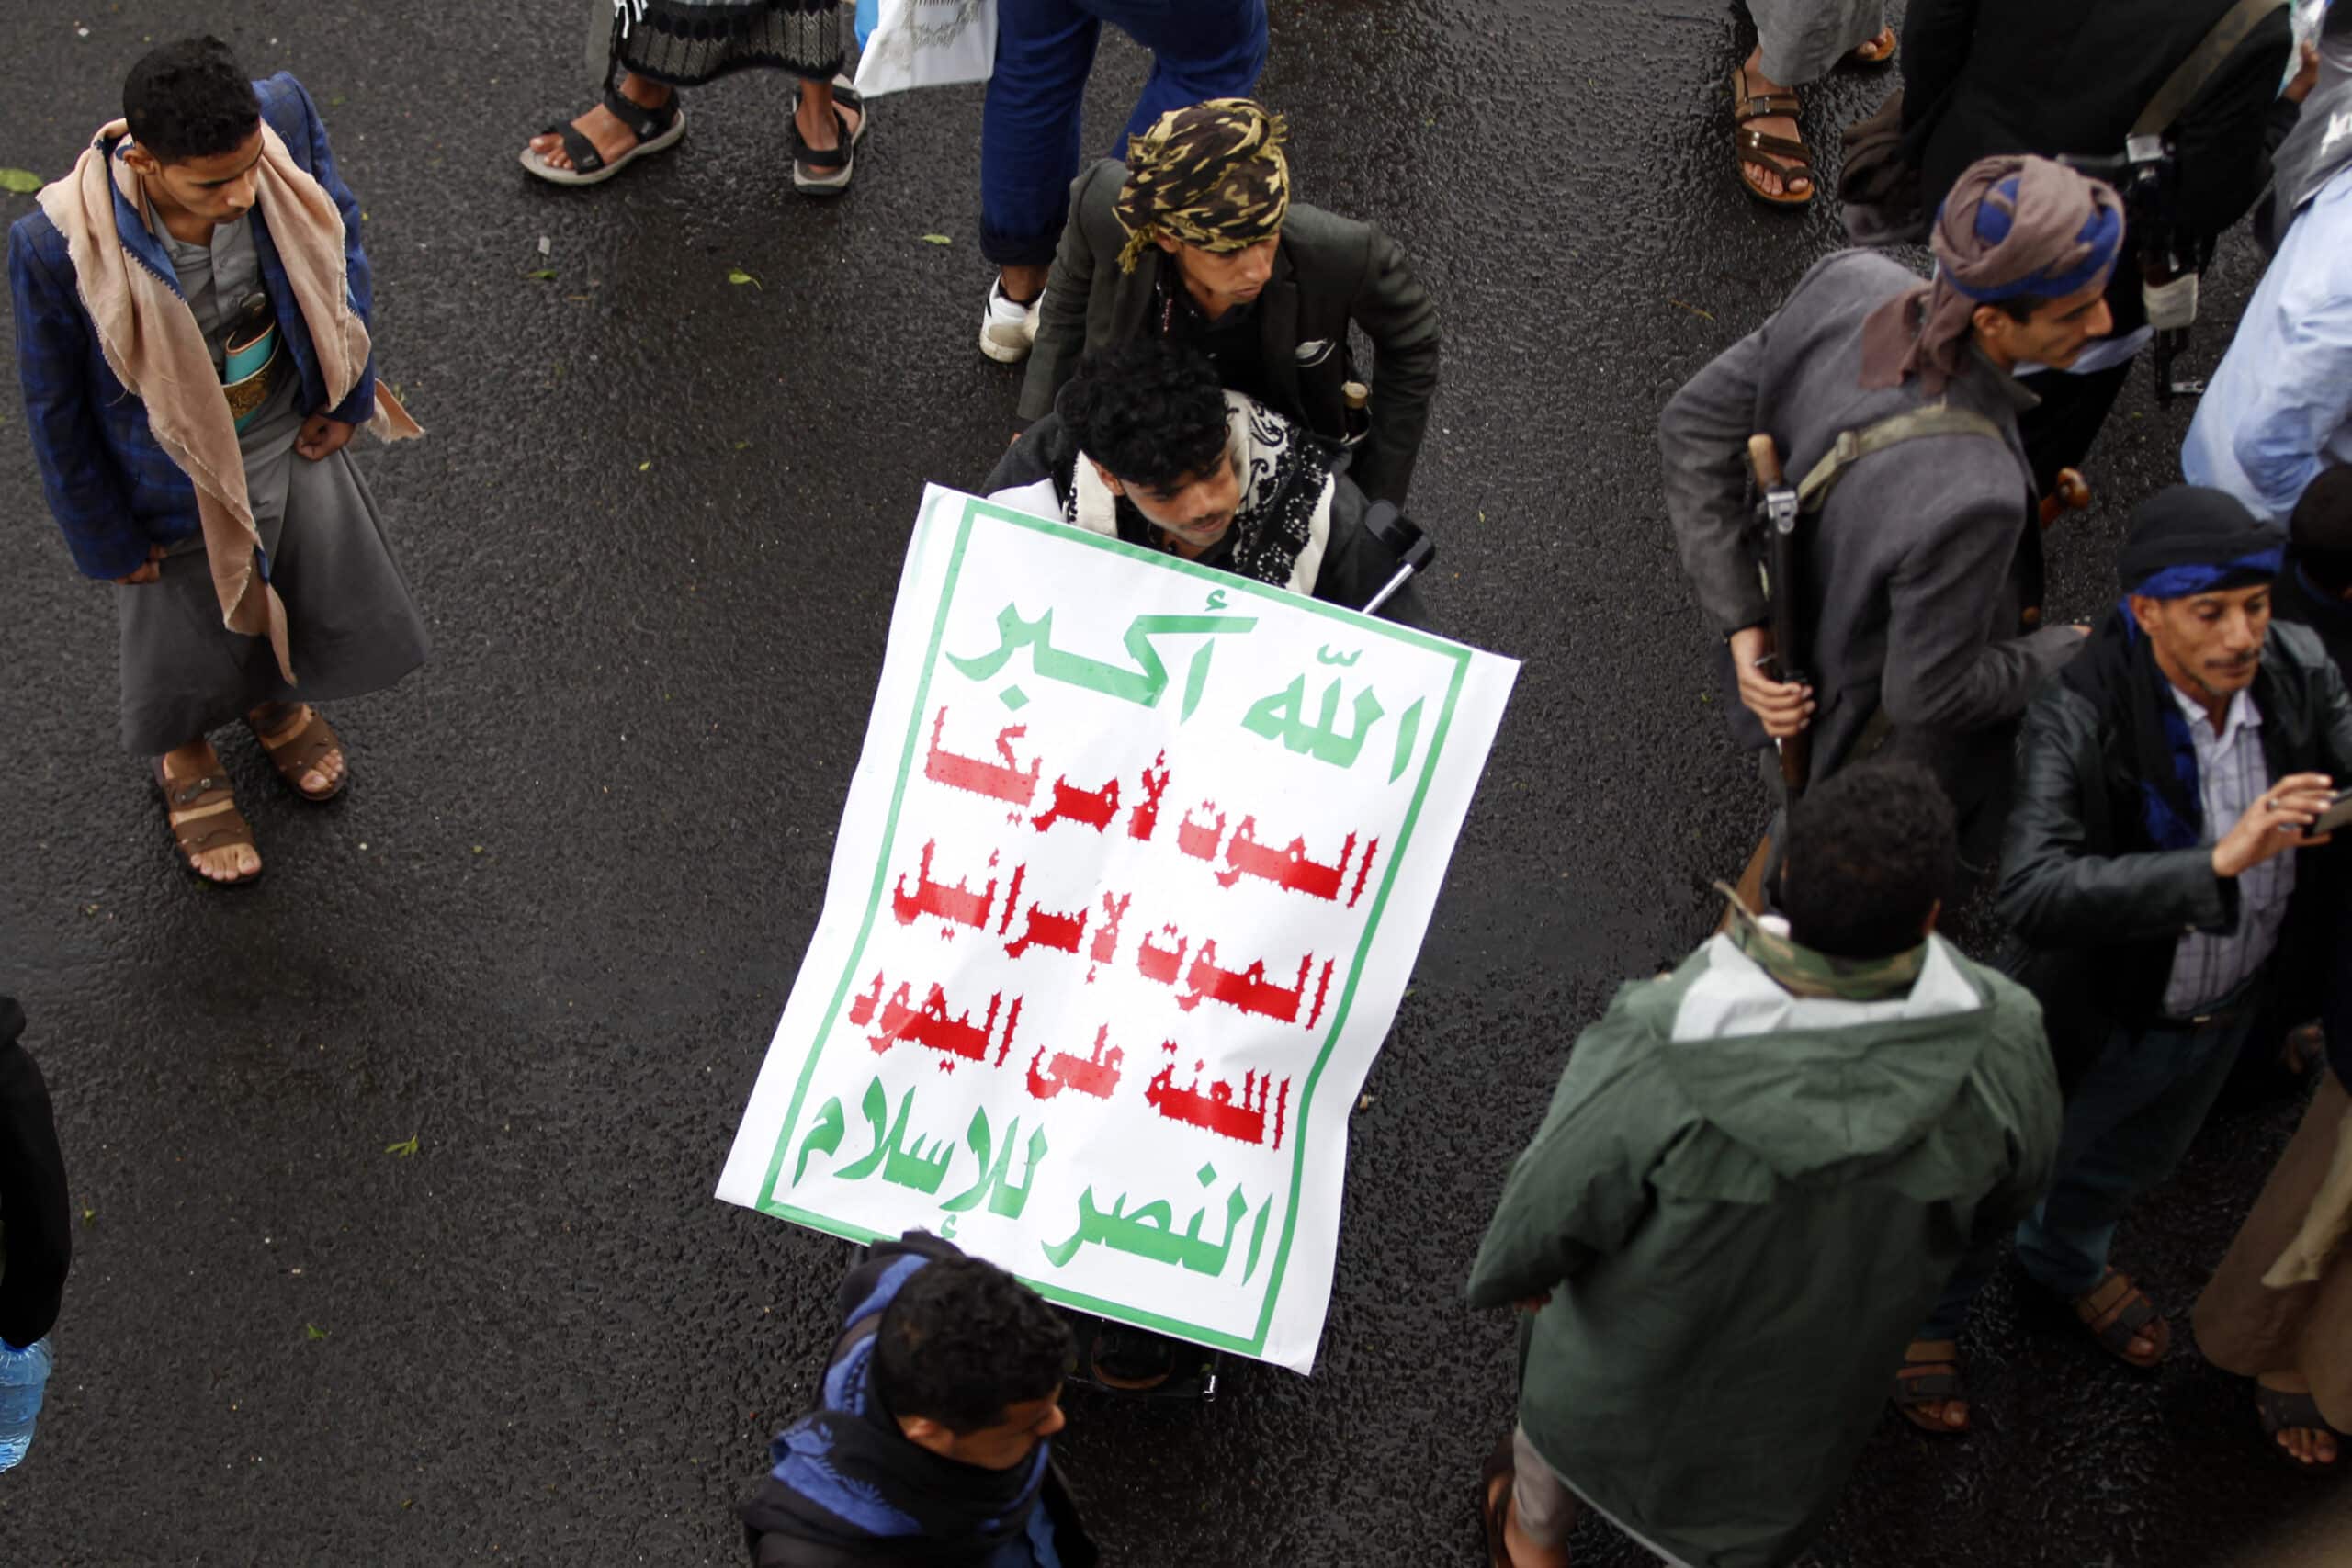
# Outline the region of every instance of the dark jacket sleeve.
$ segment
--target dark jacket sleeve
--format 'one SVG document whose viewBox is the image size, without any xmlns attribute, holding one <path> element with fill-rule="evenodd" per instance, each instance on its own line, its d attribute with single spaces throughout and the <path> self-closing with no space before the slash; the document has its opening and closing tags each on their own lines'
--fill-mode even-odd
<svg viewBox="0 0 2352 1568">
<path fill-rule="evenodd" d="M 1904 88 L 1904 127 L 1906 133 L 1917 130 L 1932 119 L 1957 82 L 1970 52 L 1977 19 L 1978 0 L 1911 0 L 1903 18 L 1901 60 Z"/>
<path fill-rule="evenodd" d="M 1747 543 L 1746 443 L 1756 429 L 1756 405 L 1769 322 L 1722 352 L 1677 391 L 1661 412 L 1658 430 L 1667 507 L 1680 559 L 1703 613 L 1723 636 L 1766 620 L 1769 610 Z"/>
<path fill-rule="evenodd" d="M 1657 1154 L 1645 1120 L 1662 1094 L 1639 1028 L 1627 1019 L 1622 992 L 1608 1012 L 1577 1041 L 1539 1130 L 1512 1165 L 1473 1265 L 1465 1293 L 1473 1308 L 1498 1308 L 1552 1291 L 1623 1247 L 1652 1203 L 1647 1181 Z"/>
<path fill-rule="evenodd" d="M 2174 199 L 2175 220 L 2188 233 L 2203 236 L 2219 235 L 2245 214 L 2270 184 L 2274 108 L 2293 44 L 2287 6 L 2280 6 L 2258 22 L 2177 120 L 2170 136 L 2177 158 L 2178 182 Z"/>
<path fill-rule="evenodd" d="M 2006 828 L 1996 897 L 1997 916 L 2030 948 L 2112 947 L 2180 934 L 2189 930 L 2226 931 L 2238 919 L 2237 884 L 2214 873 L 2211 846 L 2116 854 L 2099 852 L 2088 840 L 2086 799 L 2105 788 L 2094 716 L 2087 700 L 2054 682 L 2029 705 L 2017 745 L 2016 799 Z"/>
<path fill-rule="evenodd" d="M 1400 246 L 1375 228 L 1371 230 L 1365 268 L 1349 313 L 1372 342 L 1374 355 L 1368 437 L 1361 446 L 1351 476 L 1367 496 L 1402 506 L 1424 435 L 1439 376 L 1441 339 L 1437 310 Z"/>
<path fill-rule="evenodd" d="M 301 124 L 301 141 L 288 136 L 288 146 L 334 202 L 344 224 L 347 293 L 353 311 L 372 333 L 372 270 L 363 244 L 361 210 L 356 197 L 340 178 L 324 126 L 308 92 L 290 73 L 280 73 L 271 85 L 289 89 L 299 103 Z M 369 362 L 342 404 L 325 412 L 337 422 L 357 425 L 368 422 L 375 412 L 376 365 L 372 344 Z"/>
<path fill-rule="evenodd" d="M 23 406 L 48 502 L 82 574 L 106 581 L 129 575 L 145 561 L 148 545 L 133 522 L 118 468 L 105 440 L 89 386 L 90 329 L 60 241 L 56 264 L 43 254 L 42 237 L 55 232 L 46 217 L 35 214 L 11 226 L 9 245 L 9 274 Z"/>
<path fill-rule="evenodd" d="M 1058 414 L 1050 412 L 1032 425 L 1001 455 L 978 492 L 984 497 L 1007 490 L 1033 484 L 1054 471 L 1055 444 L 1061 438 L 1062 427 Z"/>
<path fill-rule="evenodd" d="M 65 1173 L 46 1086 L 32 1058 L 12 1041 L 0 1045 L 0 1247 L 5 1247 L 5 1268 L 0 1268 L 0 1339 L 21 1349 L 48 1335 L 57 1317 L 71 1258 L 70 1204 Z M 0 998 L 0 1023 L 16 1004 Z"/>
<path fill-rule="evenodd" d="M 1946 470 L 1966 477 L 1935 495 L 1909 497 L 1922 512 L 1940 505 L 1944 512 L 1919 547 L 1907 552 L 1885 585 L 1887 624 L 1879 700 L 1895 725 L 1964 732 L 2007 721 L 2022 711 L 2040 683 L 2081 650 L 2081 637 L 2065 625 L 2045 626 L 2018 637 L 1987 640 L 2017 543 L 2022 497 L 2005 456 L 1999 464 L 1970 468 L 1973 451 Z M 1926 472 L 1936 449 L 1980 447 L 1982 438 L 1954 436 L 1923 439 L 1912 459 Z"/>
<path fill-rule="evenodd" d="M 1365 529 L 1363 519 L 1367 509 L 1367 499 L 1348 474 L 1336 475 L 1325 555 L 1318 570 L 1313 597 L 1351 609 L 1362 609 L 1396 572 L 1399 564 L 1395 555 Z M 1427 623 L 1415 580 L 1408 581 L 1374 613 L 1378 617 L 1408 626 L 1424 627 Z"/>
<path fill-rule="evenodd" d="M 2314 632 L 2312 640 L 2318 647 L 2312 665 L 2322 754 L 2326 760 L 2325 766 L 2337 789 L 2352 788 L 2352 696 L 2340 666 L 2329 656 Z"/>
<path fill-rule="evenodd" d="M 1046 294 L 1040 307 L 1038 330 L 1029 356 L 1017 411 L 1020 421 L 1035 421 L 1048 414 L 1062 386 L 1071 378 L 1084 351 L 1091 291 L 1098 285 L 1105 288 L 1115 288 L 1121 276 L 1116 254 L 1097 257 L 1089 231 L 1092 205 L 1108 211 L 1125 178 L 1125 164 L 1106 159 L 1082 171 L 1072 183 L 1068 217 L 1050 271 Z"/>
</svg>

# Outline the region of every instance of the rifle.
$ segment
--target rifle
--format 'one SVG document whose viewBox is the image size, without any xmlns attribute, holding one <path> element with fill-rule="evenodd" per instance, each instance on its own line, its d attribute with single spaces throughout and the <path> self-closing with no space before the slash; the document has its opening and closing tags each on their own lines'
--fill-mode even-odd
<svg viewBox="0 0 2352 1568">
<path fill-rule="evenodd" d="M 1767 673 L 1779 682 L 1804 684 L 1807 679 L 1799 670 L 1796 651 L 1801 643 L 1797 621 L 1800 543 L 1796 532 L 1800 511 L 1797 491 L 1787 484 L 1772 436 L 1758 433 L 1748 439 L 1748 456 L 1759 493 L 1758 512 L 1765 529 L 1764 584 L 1770 609 L 1771 649 L 1767 656 Z M 1809 779 L 1811 736 L 1808 728 L 1775 740 L 1786 797 L 1791 805 L 1800 796 Z"/>
</svg>

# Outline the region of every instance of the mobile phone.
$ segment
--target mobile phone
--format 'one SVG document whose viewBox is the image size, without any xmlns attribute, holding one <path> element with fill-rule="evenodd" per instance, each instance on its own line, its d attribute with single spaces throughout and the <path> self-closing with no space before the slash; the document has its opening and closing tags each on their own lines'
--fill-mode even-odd
<svg viewBox="0 0 2352 1568">
<path fill-rule="evenodd" d="M 2305 831 L 2306 836 L 2315 837 L 2330 833 L 2352 826 L 2352 787 L 2337 791 L 2329 806 Z"/>
</svg>

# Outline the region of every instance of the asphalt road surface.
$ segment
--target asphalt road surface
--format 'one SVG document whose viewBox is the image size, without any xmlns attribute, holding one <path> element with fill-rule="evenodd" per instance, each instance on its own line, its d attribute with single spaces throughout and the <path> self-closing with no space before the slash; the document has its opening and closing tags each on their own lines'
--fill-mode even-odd
<svg viewBox="0 0 2352 1568">
<path fill-rule="evenodd" d="M 813 1386 L 844 1247 L 711 1198 L 737 1118 L 813 923 L 922 483 L 977 484 L 1006 440 L 1018 375 L 979 357 L 976 88 L 881 101 L 848 198 L 820 206 L 791 192 L 782 83 L 742 77 L 698 95 L 682 149 L 586 193 L 531 183 L 514 162 L 522 139 L 585 102 L 579 0 L 462 6 L 428 0 L 31 0 L 0 8 L 1 164 L 62 174 L 148 42 L 207 28 L 312 89 L 368 214 L 381 365 L 432 438 L 361 456 L 436 643 L 432 662 L 396 691 L 337 707 L 356 784 L 323 810 L 277 790 L 249 738 L 223 739 L 269 867 L 260 887 L 223 896 L 175 864 L 153 788 L 117 747 L 113 589 L 78 579 L 45 512 L 12 380 L 0 397 L 0 580 L 10 585 L 0 702 L 0 987 L 21 996 L 58 1103 L 82 1227 L 39 1446 L 0 1485 L 0 1563 L 687 1563 L 741 1561 L 732 1506 Z M 1075 1395 L 1063 1451 L 1114 1562 L 1463 1565 L 1479 1561 L 1471 1479 L 1512 1406 L 1510 1327 L 1460 1305 L 1460 1286 L 1507 1164 L 1534 1125 L 1571 1041 L 1615 986 L 1701 939 L 1762 814 L 1751 773 L 1725 739 L 1658 501 L 1652 420 L 1675 385 L 1758 321 L 1839 230 L 1752 207 L 1732 175 L 1724 82 L 1747 37 L 1720 0 L 1278 0 L 1263 97 L 1290 114 L 1302 197 L 1382 224 L 1406 246 L 1442 307 L 1445 375 L 1414 497 L 1442 553 L 1426 593 L 1441 630 L 1526 664 L 1410 991 L 1356 1119 L 1333 1302 L 1314 1377 L 1240 1362 L 1206 1408 Z M 2309 1515 L 2316 1495 L 2260 1451 L 2247 1387 L 2185 1354 L 2138 1376 L 2019 1303 L 2005 1277 L 1971 1330 L 1978 1431 L 1938 1445 L 1889 1416 L 1812 1561 L 1827 1568 L 2192 1568 Z M 2126 1224 L 2118 1251 L 2178 1324 L 2290 1126 L 2279 1106 L 2217 1121 L 2179 1175 Z M 2100 506 L 2054 536 L 2055 614 L 2101 604 L 2123 503 L 2171 479 L 2185 414 L 2157 412 L 2142 379 L 2093 457 Z M 1090 144 L 1106 150 L 1143 72 L 1125 43 L 1106 46 L 1090 102 Z M 1876 105 L 1884 79 L 1850 76 L 1811 96 L 1815 141 Z M 2255 274 L 2239 244 L 2213 289 L 2226 324 Z M 1642 1561 L 1597 1526 L 1577 1539 L 1580 1563 Z"/>
</svg>

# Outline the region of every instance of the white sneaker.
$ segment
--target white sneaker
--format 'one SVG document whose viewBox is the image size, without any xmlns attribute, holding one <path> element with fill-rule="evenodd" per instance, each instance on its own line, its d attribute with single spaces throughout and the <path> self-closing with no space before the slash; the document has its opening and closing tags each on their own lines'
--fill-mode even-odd
<svg viewBox="0 0 2352 1568">
<path fill-rule="evenodd" d="M 1010 300 L 1002 292 L 1001 279 L 991 285 L 979 336 L 979 349 L 987 357 L 1001 363 L 1012 364 L 1023 362 L 1031 352 L 1037 331 L 1043 292 L 1026 306 Z"/>
</svg>

